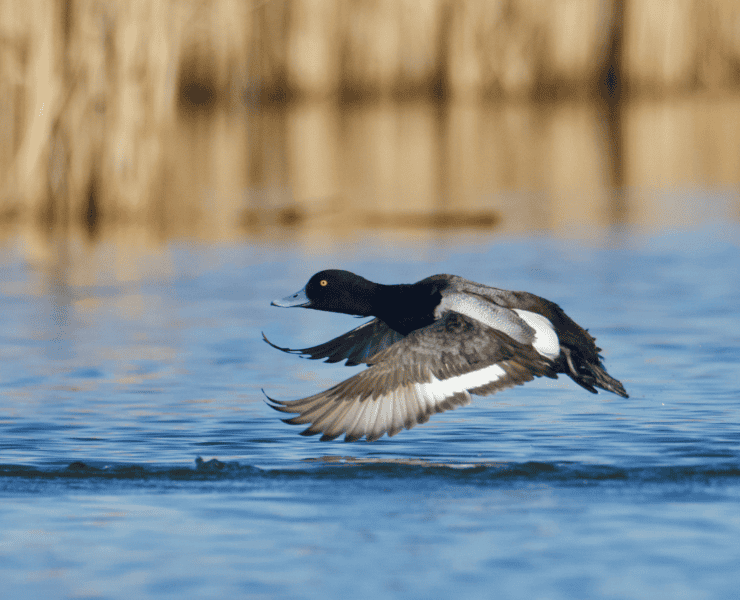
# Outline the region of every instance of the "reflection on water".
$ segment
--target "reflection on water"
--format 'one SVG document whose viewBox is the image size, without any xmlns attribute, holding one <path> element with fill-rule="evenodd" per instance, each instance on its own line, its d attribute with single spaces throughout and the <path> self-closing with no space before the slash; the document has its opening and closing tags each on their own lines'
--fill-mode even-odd
<svg viewBox="0 0 740 600">
<path fill-rule="evenodd" d="M 689 208 L 666 204 L 664 189 L 693 189 L 706 186 L 728 190 L 725 202 L 709 209 L 709 219 L 736 218 L 740 162 L 735 144 L 740 135 L 740 99 L 683 100 L 670 103 L 627 104 L 621 113 L 619 128 L 595 104 L 499 105 L 454 102 L 444 107 L 426 103 L 399 104 L 382 102 L 339 109 L 334 103 L 302 103 L 283 110 L 219 117 L 208 126 L 202 123 L 182 127 L 171 145 L 171 170 L 161 200 L 171 206 L 174 219 L 167 222 L 173 233 L 193 227 L 203 238 L 239 236 L 239 225 L 256 234 L 270 225 L 306 227 L 335 235 L 360 227 L 460 226 L 493 228 L 502 232 L 525 231 L 626 224 L 674 226 L 695 223 L 696 213 Z"/>
<path fill-rule="evenodd" d="M 332 102 L 296 103 L 285 108 L 242 113 L 220 111 L 207 119 L 182 121 L 163 142 L 158 192 L 149 199 L 145 222 L 111 220 L 113 213 L 101 206 L 101 221 L 86 235 L 79 231 L 80 244 L 86 237 L 157 254 L 160 241 L 183 237 L 211 240 L 294 238 L 321 244 L 328 237 L 351 238 L 358 228 L 436 237 L 439 229 L 480 229 L 496 234 L 538 231 L 602 230 L 619 224 L 664 228 L 706 221 L 737 221 L 740 210 L 740 158 L 735 141 L 740 138 L 740 100 L 728 98 L 687 98 L 670 101 L 625 103 L 617 112 L 603 111 L 594 103 L 500 104 L 455 101 L 442 106 L 423 102 L 395 103 L 382 101 L 340 108 Z M 47 226 L 40 229 L 31 221 L 21 228 L 6 214 L 5 236 L 21 230 L 29 257 L 57 255 L 59 242 L 49 240 Z M 67 227 L 76 232 L 75 219 Z"/>
<path fill-rule="evenodd" d="M 708 11 L 691 2 L 577 0 L 564 6 L 526 0 L 492 3 L 470 0 L 459 2 L 343 3 L 337 0 L 184 3 L 173 0 L 124 8 L 125 2 L 65 4 L 60 11 L 48 3 L 9 0 L 0 25 L 0 62 L 5 65 L 0 86 L 4 119 L 0 128 L 0 226 L 83 231 L 90 240 L 107 239 L 120 224 L 136 226 L 156 240 L 190 237 L 226 240 L 298 229 L 327 237 L 358 228 L 474 228 L 507 232 L 627 224 L 687 222 L 695 217 L 663 206 L 660 189 L 717 188 L 738 191 L 738 98 L 727 96 L 737 89 L 736 1 L 712 0 Z M 729 218 L 738 219 L 734 201 Z"/>
</svg>

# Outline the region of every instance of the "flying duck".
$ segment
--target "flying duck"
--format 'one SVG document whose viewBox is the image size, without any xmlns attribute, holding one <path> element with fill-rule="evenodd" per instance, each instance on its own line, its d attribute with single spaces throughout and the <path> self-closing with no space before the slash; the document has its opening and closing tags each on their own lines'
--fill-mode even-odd
<svg viewBox="0 0 740 600">
<path fill-rule="evenodd" d="M 560 372 L 569 375 L 576 383 L 594 394 L 597 387 L 628 398 L 624 386 L 605 371 L 594 337 L 568 317 L 557 304 L 530 293 L 504 290 L 476 283 L 454 275 L 436 274 L 413 284 L 386 285 L 374 283 L 346 270 L 325 270 L 315 274 L 301 291 L 270 304 L 281 307 L 299 307 L 375 318 L 326 343 L 303 349 L 282 348 L 262 338 L 277 350 L 331 363 L 346 360 L 347 367 L 366 363 L 367 369 L 323 392 L 291 402 L 267 398 L 270 406 L 279 411 L 298 415 L 283 421 L 290 424 L 310 424 L 301 435 L 322 434 L 321 441 L 333 440 L 344 433 L 344 441 L 375 440 L 428 421 L 431 415 L 471 403 L 471 395 L 489 395 L 543 376 L 555 379 Z"/>
</svg>

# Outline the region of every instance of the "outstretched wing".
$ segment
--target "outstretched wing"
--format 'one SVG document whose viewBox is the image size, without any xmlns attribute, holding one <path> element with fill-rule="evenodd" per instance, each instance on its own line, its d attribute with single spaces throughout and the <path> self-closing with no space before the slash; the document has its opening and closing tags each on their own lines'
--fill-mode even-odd
<svg viewBox="0 0 740 600">
<path fill-rule="evenodd" d="M 314 360 L 326 358 L 326 363 L 335 363 L 347 358 L 345 366 L 355 366 L 366 362 L 376 354 L 404 338 L 404 336 L 392 329 L 381 320 L 376 318 L 340 336 L 322 344 L 313 347 L 302 349 L 291 349 L 278 346 L 269 341 L 263 333 L 263 340 L 273 347 L 286 353 L 297 354 Z"/>
<path fill-rule="evenodd" d="M 368 369 L 319 394 L 293 401 L 280 401 L 268 397 L 271 406 L 281 412 L 299 414 L 284 421 L 291 424 L 310 424 L 302 435 L 322 434 L 321 441 L 331 440 L 345 433 L 345 441 L 356 441 L 364 436 L 370 442 L 386 433 L 391 437 L 404 428 L 409 429 L 418 423 L 424 423 L 433 414 L 471 403 L 470 394 L 485 395 L 532 380 L 538 376 L 556 377 L 553 363 L 529 346 L 519 343 L 500 331 L 484 325 L 472 318 L 451 311 L 441 319 L 430 325 L 415 331 L 373 357 Z"/>
</svg>

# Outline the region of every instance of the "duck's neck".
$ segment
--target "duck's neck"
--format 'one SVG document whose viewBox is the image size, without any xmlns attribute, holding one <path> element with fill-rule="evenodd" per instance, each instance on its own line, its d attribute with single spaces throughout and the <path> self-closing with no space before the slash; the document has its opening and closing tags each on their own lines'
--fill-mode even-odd
<svg viewBox="0 0 740 600">
<path fill-rule="evenodd" d="M 404 284 L 396 285 L 383 285 L 379 284 L 374 293 L 373 300 L 373 315 L 381 319 L 390 327 L 401 334 L 406 335 L 410 332 L 430 324 L 435 320 L 434 312 L 441 299 L 441 294 L 435 285 Z"/>
</svg>

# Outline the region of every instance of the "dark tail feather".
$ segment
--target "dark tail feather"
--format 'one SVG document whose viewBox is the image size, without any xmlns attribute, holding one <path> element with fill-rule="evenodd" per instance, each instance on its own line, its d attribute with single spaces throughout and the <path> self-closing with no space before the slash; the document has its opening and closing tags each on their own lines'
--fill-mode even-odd
<svg viewBox="0 0 740 600">
<path fill-rule="evenodd" d="M 595 364 L 582 360 L 578 360 L 575 355 L 565 348 L 562 348 L 566 357 L 567 365 L 567 373 L 575 382 L 587 390 L 593 393 L 598 393 L 596 389 L 597 387 L 616 394 L 625 398 L 629 397 L 622 384 L 608 374 L 601 364 Z"/>
<path fill-rule="evenodd" d="M 609 375 L 601 365 L 588 365 L 590 371 L 593 377 L 593 385 L 597 387 L 616 394 L 627 399 L 629 397 L 623 386 L 620 382 Z"/>
</svg>

